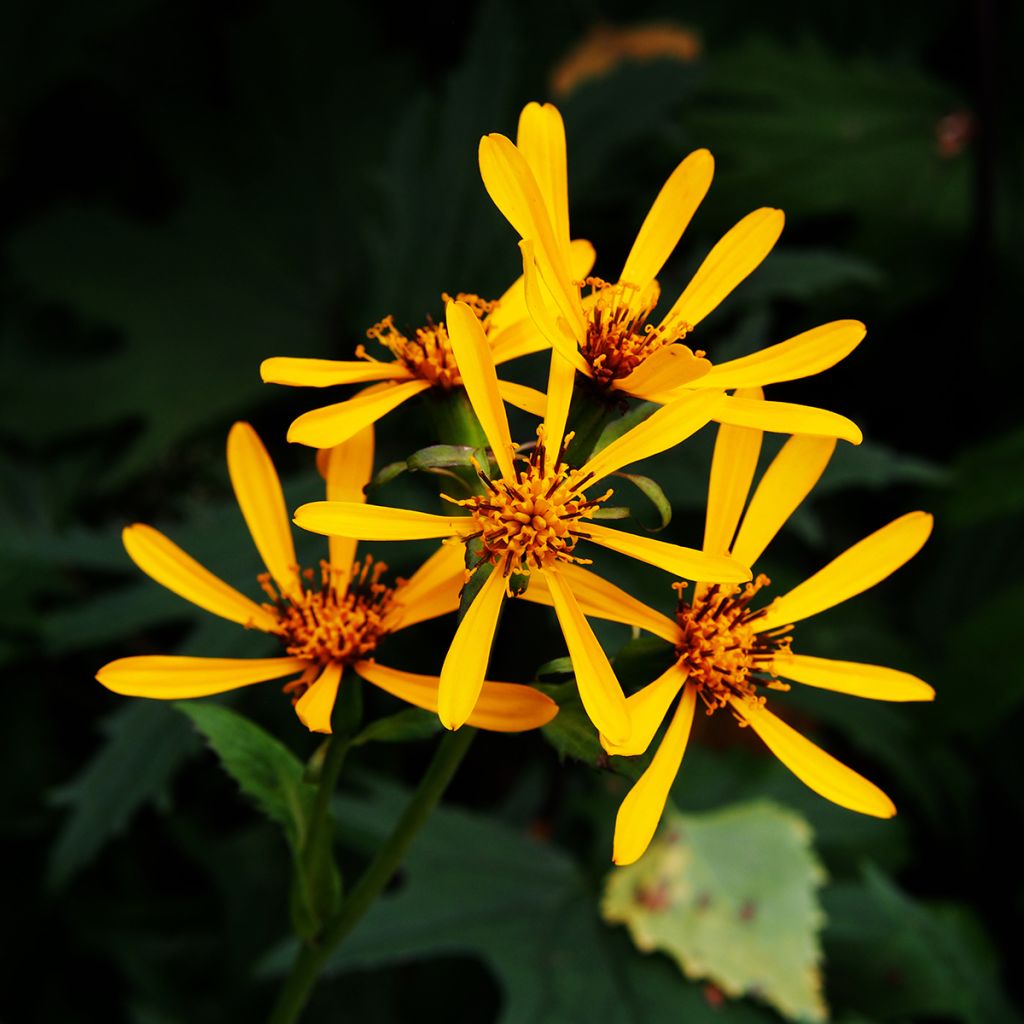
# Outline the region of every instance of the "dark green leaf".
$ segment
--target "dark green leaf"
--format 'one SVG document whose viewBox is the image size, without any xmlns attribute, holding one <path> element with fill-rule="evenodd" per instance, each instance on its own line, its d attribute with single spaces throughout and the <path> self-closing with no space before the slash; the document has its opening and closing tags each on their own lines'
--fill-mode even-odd
<svg viewBox="0 0 1024 1024">
<path fill-rule="evenodd" d="M 652 479 L 642 475 L 617 472 L 614 476 L 627 480 L 635 486 L 649 501 L 653 506 L 659 517 L 659 525 L 652 528 L 644 527 L 649 532 L 658 532 L 668 526 L 672 518 L 672 507 L 660 485 Z"/>
<path fill-rule="evenodd" d="M 360 732 L 351 742 L 352 747 L 372 742 L 405 742 L 428 738 L 441 730 L 442 726 L 436 714 L 419 708 L 408 708 L 394 714 L 374 721 Z"/>
</svg>

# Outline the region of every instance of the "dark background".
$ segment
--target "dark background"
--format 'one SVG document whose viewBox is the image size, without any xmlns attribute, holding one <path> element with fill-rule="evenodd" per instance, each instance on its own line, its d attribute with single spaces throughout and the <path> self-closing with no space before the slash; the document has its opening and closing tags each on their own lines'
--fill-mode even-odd
<svg viewBox="0 0 1024 1024">
<path fill-rule="evenodd" d="M 287 423 L 321 396 L 261 385 L 257 365 L 267 355 L 350 356 L 368 326 L 389 312 L 411 327 L 439 311 L 441 290 L 497 295 L 518 272 L 514 238 L 478 182 L 475 141 L 486 130 L 510 134 L 527 99 L 554 99 L 567 119 L 573 234 L 596 243 L 599 273 L 614 275 L 655 192 L 684 153 L 703 144 L 716 155 L 716 182 L 662 280 L 672 295 L 716 238 L 751 208 L 782 206 L 788 223 L 777 252 L 709 321 L 700 342 L 714 361 L 843 316 L 865 320 L 869 336 L 845 363 L 816 379 L 777 387 L 772 396 L 836 408 L 864 427 L 865 446 L 841 449 L 811 503 L 773 549 L 772 577 L 793 581 L 898 514 L 922 506 L 937 515 L 934 539 L 900 576 L 801 633 L 816 653 L 889 663 L 926 677 L 939 691 L 935 706 L 863 707 L 842 697 L 798 698 L 790 705 L 830 746 L 893 793 L 902 815 L 885 831 L 833 815 L 715 720 L 704 753 L 689 754 L 675 796 L 688 811 L 767 792 L 808 815 L 833 883 L 825 978 L 838 1020 L 1010 1020 L 1015 979 L 1004 961 L 1023 909 L 1019 871 L 1021 680 L 1016 648 L 1023 612 L 1024 436 L 1019 413 L 1022 168 L 1019 6 L 988 3 L 763 4 L 750 2 L 425 5 L 402 17 L 389 5 L 249 3 L 5 3 L 0 8 L 0 653 L 9 704 L 2 725 L 7 954 L 3 1020 L 162 1022 L 248 1019 L 263 1012 L 273 983 L 252 980 L 252 968 L 287 931 L 285 851 L 277 836 L 243 804 L 180 716 L 165 706 L 114 698 L 91 678 L 106 659 L 172 649 L 223 656 L 258 653 L 242 638 L 138 576 L 118 543 L 125 522 L 156 522 L 212 569 L 253 593 L 254 557 L 230 495 L 222 449 L 231 422 L 249 418 L 269 443 L 293 505 L 319 493 L 307 453 L 284 444 Z M 618 779 L 558 759 L 538 735 L 514 740 L 482 736 L 453 792 L 455 803 L 555 844 L 596 888 L 607 867 Z M 538 979 L 494 968 L 495 956 L 439 941 L 437 950 L 350 971 L 322 988 L 310 1020 L 407 1020 L 441 1004 L 459 1020 L 497 1020 L 511 987 Z M 591 32 L 654 22 L 688 28 L 699 44 L 694 58 L 626 59 L 558 94 L 551 76 Z M 870 861 L 900 888 L 923 946 L 879 966 L 871 926 L 845 913 Z M 651 465 L 678 510 L 670 535 L 697 544 L 710 438 Z M 496 647 L 508 678 L 526 679 L 562 642 L 538 612 L 515 608 Z M 273 690 L 245 695 L 243 707 L 305 757 L 313 747 Z M 369 750 L 362 767 L 410 783 L 427 762 L 427 744 Z M 417 411 L 381 427 L 381 463 L 431 441 Z M 606 1009 L 609 1020 L 677 1020 L 671 995 Z M 691 1019 L 748 1020 L 678 979 Z M 429 484 L 411 479 L 380 500 L 429 500 Z M 424 629 L 414 647 L 443 657 L 443 639 Z M 18 979 L 41 969 L 52 984 L 22 988 Z M 542 381 L 542 361 L 523 368 L 521 380 Z M 549 1020 L 582 1020 L 570 1006 Z"/>
</svg>

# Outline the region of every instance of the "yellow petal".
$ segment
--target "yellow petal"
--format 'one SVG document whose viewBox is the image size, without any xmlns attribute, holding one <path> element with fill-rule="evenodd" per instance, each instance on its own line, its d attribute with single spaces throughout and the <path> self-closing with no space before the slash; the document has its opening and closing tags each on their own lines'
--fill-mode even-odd
<svg viewBox="0 0 1024 1024">
<path fill-rule="evenodd" d="M 103 686 L 118 694 L 156 699 L 184 699 L 211 695 L 301 672 L 307 664 L 299 659 L 287 657 L 255 659 L 211 658 L 176 656 L 139 656 L 120 659 L 105 665 L 95 676 Z"/>
<path fill-rule="evenodd" d="M 649 400 L 657 400 L 661 395 L 700 379 L 712 368 L 708 359 L 698 358 L 686 345 L 672 344 L 657 350 L 649 356 L 631 373 L 613 384 L 614 389 Z"/>
<path fill-rule="evenodd" d="M 549 365 L 546 405 L 544 416 L 545 444 L 553 456 L 561 450 L 564 438 L 574 386 L 576 371 L 572 362 L 566 360 L 556 351 L 552 350 Z"/>
<path fill-rule="evenodd" d="M 759 457 L 763 435 L 761 431 L 726 424 L 719 427 L 714 449 L 709 482 L 703 549 L 709 553 L 720 554 L 728 553 L 747 498 Z M 741 563 L 750 566 L 752 562 L 737 558 Z"/>
<path fill-rule="evenodd" d="M 574 334 L 565 318 L 559 316 L 550 299 L 550 294 L 543 281 L 536 261 L 534 243 L 527 238 L 519 242 L 523 260 L 525 299 L 530 315 L 553 349 L 578 370 L 589 375 L 591 370 L 579 351 L 578 340 L 583 337 L 582 327 L 578 334 Z"/>
<path fill-rule="evenodd" d="M 581 700 L 589 717 L 599 731 L 615 743 L 624 744 L 630 739 L 631 727 L 626 701 L 614 672 L 575 598 L 571 584 L 556 570 L 546 570 L 544 574 L 556 613 L 571 659 Z"/>
<path fill-rule="evenodd" d="M 374 431 L 371 425 L 344 443 L 327 450 L 324 469 L 327 500 L 360 503 L 366 502 L 364 490 L 373 475 L 374 447 Z M 333 536 L 329 540 L 330 565 L 334 571 L 332 582 L 335 592 L 343 596 L 347 591 L 358 541 L 352 538 Z"/>
<path fill-rule="evenodd" d="M 627 744 L 619 746 L 611 744 L 605 736 L 600 737 L 602 745 L 609 755 L 632 756 L 643 754 L 651 743 L 671 704 L 687 679 L 687 675 L 677 662 L 664 672 L 660 677 L 629 697 L 627 701 L 633 731 Z"/>
<path fill-rule="evenodd" d="M 449 336 L 463 382 L 474 411 L 487 437 L 497 463 L 503 475 L 510 480 L 515 477 L 512 459 L 513 444 L 510 436 L 507 418 L 498 386 L 494 364 L 489 345 L 480 321 L 466 303 L 450 301 L 447 305 L 446 319 Z"/>
<path fill-rule="evenodd" d="M 692 726 L 696 700 L 694 687 L 686 686 L 672 721 L 650 765 L 627 795 L 620 807 L 616 819 L 613 850 L 613 863 L 622 866 L 631 864 L 640 858 L 646 850 L 657 828 L 673 782 L 679 770 Z"/>
<path fill-rule="evenodd" d="M 715 245 L 666 317 L 666 323 L 679 321 L 695 326 L 717 307 L 765 258 L 777 242 L 784 224 L 784 216 L 781 210 L 763 208 L 750 213 L 738 223 Z"/>
<path fill-rule="evenodd" d="M 134 524 L 124 529 L 122 539 L 127 553 L 141 570 L 163 586 L 194 604 L 221 617 L 248 627 L 253 627 L 266 631 L 275 630 L 277 623 L 276 617 L 207 570 L 159 531 L 143 524 Z"/>
<path fill-rule="evenodd" d="M 514 359 L 550 348 L 550 343 L 545 335 L 536 325 L 526 309 L 524 300 L 524 309 L 525 319 L 516 322 L 496 333 L 490 333 L 492 355 L 495 367 Z"/>
<path fill-rule="evenodd" d="M 496 568 L 481 587 L 458 627 L 444 662 L 439 680 L 438 701 L 438 714 L 443 725 L 449 729 L 458 729 L 466 722 L 476 706 L 484 680 L 499 614 L 505 595 L 505 579 Z"/>
<path fill-rule="evenodd" d="M 772 401 L 761 401 L 730 395 L 716 409 L 713 418 L 719 422 L 749 427 L 769 432 L 818 436 L 844 439 L 855 445 L 859 445 L 863 439 L 862 433 L 855 423 L 842 415 L 815 407 L 797 404 Z"/>
<path fill-rule="evenodd" d="M 331 719 L 342 675 L 342 667 L 339 663 L 329 662 L 324 668 L 321 674 L 309 687 L 295 705 L 295 710 L 300 720 L 311 732 L 331 734 Z"/>
<path fill-rule="evenodd" d="M 830 368 L 851 353 L 865 336 L 866 330 L 862 323 L 852 320 L 842 320 L 823 325 L 749 355 L 715 365 L 699 385 L 729 389 L 764 385 L 803 378 Z"/>
<path fill-rule="evenodd" d="M 480 170 L 486 189 L 497 207 L 522 237 L 535 243 L 537 263 L 558 309 L 576 334 L 582 332 L 583 324 L 578 289 L 571 279 L 567 258 L 567 247 L 559 242 L 538 185 L 524 157 L 509 139 L 497 134 L 492 134 L 481 139 L 479 150 Z"/>
<path fill-rule="evenodd" d="M 467 718 L 467 724 L 477 727 L 500 732 L 519 732 L 544 726 L 558 713 L 558 706 L 550 698 L 529 686 L 517 684 L 484 681 L 474 712 Z M 354 664 L 355 670 L 365 679 L 402 700 L 429 711 L 437 712 L 439 677 L 403 672 L 374 662 L 364 661 Z"/>
<path fill-rule="evenodd" d="M 554 105 L 531 102 L 522 109 L 518 125 L 517 146 L 528 164 L 541 193 L 554 233 L 555 240 L 560 247 L 568 247 L 570 235 L 569 228 L 566 143 L 564 125 L 560 114 Z"/>
<path fill-rule="evenodd" d="M 797 622 L 840 603 L 870 588 L 897 570 L 919 551 L 931 533 L 934 518 L 929 514 L 918 511 L 902 516 L 854 545 L 804 582 L 769 605 L 765 615 L 756 621 L 755 629 L 760 632 L 781 625 Z"/>
<path fill-rule="evenodd" d="M 509 381 L 497 380 L 498 392 L 504 402 L 538 417 L 543 418 L 547 409 L 548 400 L 546 395 L 530 387 Z"/>
<path fill-rule="evenodd" d="M 732 558 L 680 546 L 651 538 L 623 532 L 588 522 L 585 525 L 586 534 L 592 542 L 653 565 L 676 576 L 710 583 L 745 582 L 752 578 L 750 570 Z"/>
<path fill-rule="evenodd" d="M 275 468 L 261 440 L 248 423 L 234 423 L 229 433 L 227 445 L 227 463 L 235 495 L 256 546 L 269 572 L 285 595 L 296 598 L 302 591 L 294 545 L 283 493 Z"/>
<path fill-rule="evenodd" d="M 644 629 L 674 644 L 680 641 L 680 629 L 674 620 L 644 604 L 617 586 L 579 565 L 566 563 L 558 566 L 558 573 L 569 585 L 584 615 L 622 623 Z M 521 599 L 553 607 L 553 601 L 544 573 L 531 574 L 531 583 Z"/>
<path fill-rule="evenodd" d="M 753 566 L 771 541 L 821 477 L 835 449 L 836 441 L 832 438 L 796 436 L 786 442 L 765 472 L 754 494 L 732 549 L 732 555 L 744 564 Z"/>
<path fill-rule="evenodd" d="M 621 274 L 621 280 L 641 288 L 656 277 L 673 251 L 696 210 L 709 189 L 714 171 L 714 162 L 709 150 L 701 149 L 690 154 L 677 166 L 664 185 L 646 217 L 634 243 Z"/>
<path fill-rule="evenodd" d="M 717 418 L 719 409 L 726 399 L 717 391 L 706 391 L 686 395 L 659 409 L 645 420 L 603 448 L 582 467 L 581 473 L 593 473 L 593 484 L 626 465 L 652 456 L 675 446 L 696 432 L 713 418 Z"/>
<path fill-rule="evenodd" d="M 315 533 L 367 540 L 415 540 L 453 536 L 470 521 L 464 517 L 446 517 L 410 510 L 351 502 L 335 502 L 322 501 L 304 504 L 296 510 L 294 522 L 300 527 Z"/>
<path fill-rule="evenodd" d="M 571 276 L 574 281 L 580 281 L 590 274 L 596 259 L 596 251 L 591 242 L 581 239 L 575 239 L 570 242 L 569 260 Z"/>
<path fill-rule="evenodd" d="M 460 543 L 445 543 L 404 583 L 396 588 L 393 603 L 384 618 L 384 629 L 389 632 L 395 632 L 417 623 L 455 611 L 458 607 L 465 574 L 465 546 Z"/>
<path fill-rule="evenodd" d="M 872 783 L 828 754 L 773 714 L 755 702 L 733 698 L 730 704 L 760 737 L 779 760 L 810 788 L 832 802 L 860 813 L 882 818 L 892 817 L 896 812 L 894 805 L 885 793 Z"/>
<path fill-rule="evenodd" d="M 372 381 L 405 379 L 411 376 L 411 372 L 401 362 L 349 361 L 303 358 L 275 357 L 264 360 L 260 369 L 262 380 L 268 383 L 296 386 L 321 387 L 368 382 Z"/>
<path fill-rule="evenodd" d="M 781 652 L 773 658 L 772 670 L 776 675 L 807 685 L 865 698 L 897 702 L 934 700 L 935 692 L 931 686 L 913 675 L 886 667 L 799 655 L 791 652 Z"/>
<path fill-rule="evenodd" d="M 419 379 L 397 383 L 372 386 L 346 401 L 312 410 L 298 417 L 290 426 L 287 436 L 288 441 L 318 448 L 329 448 L 341 443 L 374 423 L 399 405 L 430 387 L 428 382 Z"/>
</svg>

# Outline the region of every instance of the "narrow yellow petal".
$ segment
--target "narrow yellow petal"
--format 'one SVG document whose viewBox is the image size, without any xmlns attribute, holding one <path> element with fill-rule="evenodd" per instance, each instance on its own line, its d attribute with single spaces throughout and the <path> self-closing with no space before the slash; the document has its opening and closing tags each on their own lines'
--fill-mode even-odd
<svg viewBox="0 0 1024 1024">
<path fill-rule="evenodd" d="M 585 615 L 625 624 L 643 629 L 674 644 L 678 643 L 681 635 L 679 627 L 674 620 L 644 604 L 622 589 L 583 567 L 572 563 L 565 563 L 558 566 L 558 573 L 570 587 L 577 602 Z M 535 603 L 553 607 L 553 600 L 544 573 L 531 574 L 531 583 L 521 599 Z"/>
<path fill-rule="evenodd" d="M 556 453 L 562 448 L 574 386 L 576 371 L 573 363 L 564 359 L 554 348 L 550 356 L 546 403 L 544 416 L 545 444 L 549 451 Z"/>
<path fill-rule="evenodd" d="M 456 535 L 469 521 L 464 517 L 446 517 L 410 510 L 352 502 L 338 502 L 318 501 L 300 506 L 296 511 L 294 521 L 300 527 L 314 533 L 374 541 L 389 540 L 414 540 L 446 537 Z"/>
<path fill-rule="evenodd" d="M 467 724 L 492 731 L 517 732 L 542 727 L 558 713 L 558 705 L 548 697 L 531 687 L 519 684 L 484 681 L 474 712 L 467 718 Z M 368 660 L 354 664 L 355 671 L 365 679 L 402 700 L 429 711 L 436 712 L 438 708 L 439 677 L 400 671 Z"/>
<path fill-rule="evenodd" d="M 300 720 L 311 732 L 331 734 L 331 717 L 335 704 L 343 670 L 339 663 L 330 662 L 324 668 L 321 674 L 309 687 L 295 705 L 295 710 Z"/>
<path fill-rule="evenodd" d="M 532 240 L 536 247 L 536 257 L 546 284 L 560 312 L 577 335 L 584 329 L 578 289 L 571 279 L 567 258 L 567 247 L 559 243 L 538 185 L 522 153 L 504 136 L 493 134 L 481 139 L 479 150 L 480 168 L 485 187 L 497 207 L 523 238 Z"/>
<path fill-rule="evenodd" d="M 726 424 L 719 427 L 714 449 L 709 482 L 703 549 L 709 553 L 720 554 L 728 553 L 747 498 L 760 453 L 763 434 L 758 430 Z M 752 561 L 736 558 L 741 564 L 752 565 Z"/>
<path fill-rule="evenodd" d="M 697 357 L 686 345 L 672 344 L 657 350 L 649 356 L 631 373 L 614 384 L 614 389 L 646 399 L 655 400 L 661 395 L 699 380 L 711 369 L 711 363 L 706 359 Z"/>
<path fill-rule="evenodd" d="M 297 597 L 302 591 L 294 545 L 283 493 L 276 470 L 260 438 L 248 423 L 234 423 L 229 433 L 227 445 L 227 462 L 233 488 L 239 505 L 255 544 L 267 569 L 285 596 Z"/>
<path fill-rule="evenodd" d="M 781 625 L 794 623 L 834 606 L 870 588 L 896 571 L 919 551 L 930 535 L 934 517 L 918 510 L 902 516 L 854 545 L 804 582 L 769 605 L 765 615 L 756 621 L 756 628 L 759 632 Z"/>
<path fill-rule="evenodd" d="M 739 222 L 715 245 L 666 317 L 666 322 L 684 322 L 694 327 L 709 314 L 751 273 L 758 267 L 777 242 L 784 224 L 784 216 L 781 210 L 762 208 L 749 214 Z"/>
<path fill-rule="evenodd" d="M 792 514 L 819 480 L 831 457 L 836 445 L 836 439 L 794 435 L 781 449 L 763 475 L 754 494 L 732 549 L 732 555 L 744 564 L 753 565 Z"/>
<path fill-rule="evenodd" d="M 349 400 L 315 409 L 300 416 L 291 424 L 287 436 L 288 441 L 318 448 L 330 448 L 350 438 L 372 424 L 401 404 L 431 387 L 427 381 L 417 379 L 390 384 L 371 386 Z"/>
<path fill-rule="evenodd" d="M 322 387 L 385 380 L 396 380 L 409 378 L 412 372 L 397 360 L 388 362 L 374 362 L 362 360 L 350 361 L 305 358 L 273 357 L 263 361 L 260 369 L 262 380 L 267 383 L 295 386 Z"/>
<path fill-rule="evenodd" d="M 579 352 L 579 339 L 583 338 L 582 327 L 578 334 L 574 334 L 565 318 L 559 316 L 550 299 L 550 294 L 543 281 L 535 256 L 535 248 L 532 240 L 524 239 L 519 243 L 523 260 L 525 299 L 530 314 L 534 322 L 544 335 L 552 348 L 581 372 L 590 374 L 590 368 Z"/>
<path fill-rule="evenodd" d="M 730 395 L 717 407 L 713 418 L 719 422 L 749 427 L 769 432 L 840 438 L 858 446 L 864 438 L 858 426 L 846 417 L 830 411 L 811 406 L 773 401 L 761 401 Z"/>
<path fill-rule="evenodd" d="M 476 705 L 483 685 L 499 614 L 505 595 L 505 580 L 496 568 L 483 584 L 459 625 L 444 662 L 439 680 L 438 699 L 438 714 L 443 725 L 450 730 L 458 729 L 468 720 Z"/>
<path fill-rule="evenodd" d="M 497 386 L 502 401 L 536 416 L 543 418 L 546 412 L 548 404 L 547 396 L 533 388 L 510 381 L 497 380 Z"/>
<path fill-rule="evenodd" d="M 733 698 L 730 705 L 744 719 L 782 763 L 810 788 L 832 802 L 860 813 L 882 818 L 892 817 L 896 812 L 895 806 L 885 793 L 872 783 L 834 758 L 756 702 Z"/>
<path fill-rule="evenodd" d="M 556 570 L 546 570 L 544 575 L 572 662 L 580 697 L 588 716 L 600 732 L 619 745 L 628 742 L 632 731 L 625 697 L 608 659 L 597 640 L 575 598 L 571 584 Z"/>
<path fill-rule="evenodd" d="M 643 754 L 651 743 L 671 704 L 687 679 L 687 675 L 677 662 L 651 683 L 626 699 L 633 728 L 628 743 L 616 747 L 603 735 L 600 742 L 609 755 L 632 756 Z"/>
<path fill-rule="evenodd" d="M 702 149 L 689 154 L 676 168 L 665 183 L 645 219 L 622 270 L 621 280 L 641 288 L 657 276 L 678 242 L 710 187 L 714 171 L 714 162 L 709 150 Z"/>
<path fill-rule="evenodd" d="M 935 692 L 931 686 L 913 675 L 887 667 L 806 656 L 788 652 L 781 652 L 773 658 L 772 670 L 776 675 L 807 685 L 869 699 L 899 702 L 934 700 Z"/>
<path fill-rule="evenodd" d="M 370 426 L 343 443 L 326 451 L 324 471 L 326 482 L 326 496 L 328 501 L 365 503 L 364 489 L 372 478 L 374 457 L 374 428 Z M 329 540 L 330 565 L 334 571 L 333 586 L 336 593 L 343 596 L 347 591 L 358 542 L 355 538 L 331 536 Z"/>
<path fill-rule="evenodd" d="M 141 570 L 163 586 L 194 604 L 221 617 L 248 627 L 253 627 L 270 632 L 278 625 L 275 616 L 211 573 L 160 532 L 145 524 L 134 524 L 124 529 L 122 539 L 127 553 Z"/>
<path fill-rule="evenodd" d="M 541 193 L 554 233 L 555 240 L 560 247 L 568 248 L 570 235 L 569 226 L 566 143 L 564 126 L 560 113 L 553 105 L 531 102 L 522 109 L 518 125 L 517 146 L 528 164 Z"/>
<path fill-rule="evenodd" d="M 613 862 L 620 866 L 631 864 L 643 855 L 655 833 L 684 754 L 691 730 L 696 701 L 694 686 L 686 686 L 673 719 L 650 765 L 628 794 L 620 806 L 616 819 L 613 849 Z"/>
<path fill-rule="evenodd" d="M 211 658 L 176 656 L 140 656 L 118 659 L 102 667 L 96 674 L 97 680 L 108 689 L 118 694 L 156 699 L 184 699 L 211 695 L 301 672 L 307 664 L 299 659 L 287 657 L 255 659 Z"/>
<path fill-rule="evenodd" d="M 676 576 L 710 583 L 745 582 L 751 579 L 751 571 L 731 557 L 701 551 L 642 536 L 608 528 L 588 521 L 585 525 L 587 535 L 592 542 L 653 565 Z"/>
<path fill-rule="evenodd" d="M 498 386 L 494 363 L 487 339 L 480 321 L 466 303 L 450 301 L 447 305 L 446 319 L 449 336 L 463 382 L 473 408 L 487 437 L 497 463 L 503 475 L 511 480 L 515 476 L 511 454 L 513 447 L 506 414 Z"/>
<path fill-rule="evenodd" d="M 506 362 L 550 348 L 550 343 L 544 333 L 537 327 L 525 306 L 524 298 L 524 319 L 513 323 L 508 327 L 490 334 L 492 355 L 496 367 Z"/>
<path fill-rule="evenodd" d="M 699 385 L 729 389 L 764 385 L 798 379 L 816 374 L 833 366 L 852 352 L 866 335 L 866 329 L 862 323 L 852 320 L 842 320 L 823 325 L 749 355 L 715 365 Z"/>
<path fill-rule="evenodd" d="M 705 391 L 683 396 L 657 410 L 645 420 L 603 448 L 581 468 L 583 474 L 592 473 L 594 484 L 626 465 L 652 456 L 675 446 L 698 431 L 712 419 L 716 419 L 725 398 L 718 391 Z"/>
<path fill-rule="evenodd" d="M 395 590 L 394 602 L 384 618 L 384 629 L 389 632 L 395 632 L 417 623 L 455 611 L 458 607 L 465 574 L 465 545 L 453 542 L 444 544 L 403 584 Z"/>
</svg>

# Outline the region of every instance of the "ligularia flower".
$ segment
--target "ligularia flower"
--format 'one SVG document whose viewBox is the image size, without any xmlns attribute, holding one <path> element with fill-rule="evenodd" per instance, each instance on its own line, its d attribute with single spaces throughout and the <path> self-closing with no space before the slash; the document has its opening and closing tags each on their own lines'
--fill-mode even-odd
<svg viewBox="0 0 1024 1024">
<path fill-rule="evenodd" d="M 932 530 L 932 516 L 912 511 L 858 542 L 800 585 L 766 605 L 755 608 L 756 598 L 770 582 L 763 574 L 744 586 L 699 583 L 686 601 L 686 584 L 677 583 L 678 605 L 671 619 L 576 565 L 564 574 L 586 615 L 632 624 L 663 638 L 675 647 L 676 660 L 660 677 L 627 699 L 634 731 L 625 745 L 602 735 L 604 749 L 615 755 L 643 754 L 665 718 L 670 721 L 653 760 L 622 803 L 616 821 L 613 858 L 617 864 L 630 864 L 642 855 L 653 836 L 684 754 L 698 700 L 709 714 L 727 708 L 742 725 L 749 726 L 793 773 L 817 793 L 844 807 L 878 817 L 892 817 L 896 808 L 881 790 L 794 730 L 766 707 L 766 691 L 790 689 L 783 679 L 865 698 L 892 701 L 932 700 L 934 689 L 910 674 L 886 667 L 809 656 L 793 651 L 793 624 L 855 596 L 889 576 L 918 552 Z M 744 564 L 754 565 L 772 539 L 817 482 L 834 451 L 834 439 L 796 436 L 787 442 L 765 472 L 740 522 L 761 448 L 761 431 L 725 425 L 719 429 L 712 463 L 703 549 L 710 554 L 730 554 Z M 554 599 L 540 587 L 529 590 L 528 599 L 550 604 Z M 753 390 L 744 397 L 756 402 L 760 395 Z"/>
<path fill-rule="evenodd" d="M 617 281 L 577 275 L 568 258 L 569 223 L 565 132 L 556 107 L 531 103 L 521 113 L 516 144 L 498 133 L 483 137 L 479 151 L 481 175 L 492 200 L 522 238 L 526 301 L 532 316 L 562 360 L 552 365 L 552 373 L 571 382 L 577 369 L 597 393 L 611 397 L 617 392 L 664 404 L 692 389 L 725 391 L 796 379 L 825 370 L 849 354 L 865 336 L 864 324 L 853 320 L 831 322 L 753 354 L 713 366 L 702 352 L 695 352 L 681 342 L 765 259 L 781 234 L 784 218 L 780 210 L 761 208 L 742 219 L 712 249 L 682 294 L 659 321 L 652 316 L 661 296 L 656 278 L 711 185 L 714 163 L 708 150 L 698 150 L 683 160 L 666 182 L 642 225 Z M 771 431 L 843 438 L 857 445 L 863 439 L 858 427 L 845 417 L 814 407 L 734 397 L 718 406 L 713 419 Z"/>
<path fill-rule="evenodd" d="M 447 327 L 469 399 L 489 441 L 500 474 L 492 479 L 481 471 L 486 493 L 456 502 L 470 514 L 447 516 L 342 501 L 312 502 L 297 509 L 295 520 L 301 527 L 323 534 L 379 540 L 445 537 L 462 542 L 452 546 L 462 554 L 463 545 L 479 542 L 478 564 L 493 567 L 464 615 L 442 668 L 438 707 L 442 723 L 453 730 L 469 719 L 480 693 L 500 610 L 515 574 L 540 575 L 546 583 L 571 656 L 584 708 L 597 727 L 618 743 L 628 742 L 632 729 L 624 695 L 607 659 L 585 619 L 563 570 L 582 561 L 576 549 L 582 539 L 655 565 L 678 576 L 732 583 L 750 579 L 750 571 L 732 559 L 614 530 L 592 521 L 593 513 L 612 492 L 589 497 L 585 493 L 623 466 L 673 447 L 705 425 L 723 399 L 719 392 L 692 393 L 666 406 L 610 444 L 576 470 L 564 463 L 566 421 L 571 388 L 549 392 L 546 417 L 528 459 L 515 454 L 490 348 L 476 315 L 465 303 L 450 302 L 447 311 Z"/>
<path fill-rule="evenodd" d="M 384 584 L 385 565 L 369 556 L 356 562 L 356 541 L 332 537 L 327 560 L 316 570 L 299 570 L 280 483 L 271 459 L 251 425 L 236 422 L 228 437 L 228 466 L 236 498 L 268 573 L 258 578 L 268 600 L 258 604 L 211 573 L 160 532 L 142 523 L 126 527 L 123 540 L 128 554 L 145 573 L 176 594 L 221 617 L 277 637 L 286 651 L 282 657 L 251 659 L 163 656 L 127 657 L 101 667 L 96 679 L 118 694 L 163 699 L 201 697 L 268 680 L 296 676 L 283 689 L 292 697 L 298 717 L 313 732 L 330 733 L 332 712 L 344 672 L 350 668 L 367 681 L 413 705 L 433 711 L 437 709 L 438 677 L 395 670 L 373 660 L 378 646 L 388 634 L 456 610 L 464 571 L 460 553 L 443 546 L 406 581 Z M 518 731 L 542 726 L 558 712 L 554 702 L 529 686 L 485 682 L 469 723 L 496 731 Z M 373 428 L 326 452 L 323 467 L 329 499 L 360 502 L 373 465 Z"/>
<path fill-rule="evenodd" d="M 261 365 L 262 380 L 269 383 L 320 388 L 348 384 L 370 384 L 348 400 L 318 408 L 299 416 L 289 427 L 287 440 L 323 449 L 340 444 L 410 399 L 427 392 L 444 394 L 463 385 L 445 323 L 428 322 L 409 337 L 399 331 L 390 315 L 367 332 L 392 358 L 382 361 L 372 357 L 361 344 L 356 351 L 357 359 L 348 361 L 282 357 L 267 358 Z M 474 295 L 456 295 L 478 316 L 496 365 L 548 348 L 550 344 L 537 327 L 526 309 L 523 280 L 521 276 L 498 300 L 489 302 Z M 498 387 L 504 401 L 541 417 L 544 412 L 544 396 L 530 387 L 499 379 Z M 571 272 L 581 277 L 587 274 L 595 261 L 591 243 L 578 239 L 567 248 Z"/>
</svg>

